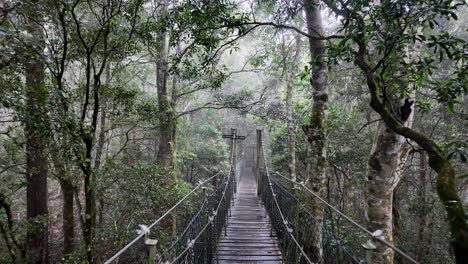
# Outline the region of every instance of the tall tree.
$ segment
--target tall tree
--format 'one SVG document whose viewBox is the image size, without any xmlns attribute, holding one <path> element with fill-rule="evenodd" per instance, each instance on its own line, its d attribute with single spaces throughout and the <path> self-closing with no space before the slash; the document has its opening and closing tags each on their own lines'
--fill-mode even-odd
<svg viewBox="0 0 468 264">
<path fill-rule="evenodd" d="M 26 147 L 27 213 L 28 224 L 27 235 L 27 246 L 30 263 L 49 263 L 48 242 L 48 189 L 47 185 L 48 169 L 47 147 L 48 137 L 47 133 L 48 115 L 46 108 L 47 100 L 47 89 L 45 83 L 45 68 L 43 58 L 32 51 L 30 56 L 27 58 L 24 64 L 25 68 L 25 78 L 26 82 L 25 91 L 26 100 L 24 124 L 25 129 Z M 26 22 L 27 31 L 34 37 L 34 46 L 38 54 L 42 54 L 44 47 L 44 35 L 42 26 L 40 24 L 42 14 L 38 9 L 32 8 L 30 14 Z M 38 4 L 36 0 L 32 4 Z"/>
<path fill-rule="evenodd" d="M 308 186 L 321 197 L 324 197 L 325 191 L 325 181 L 327 166 L 326 142 L 328 107 L 328 94 L 327 79 L 328 67 L 325 58 L 325 52 L 324 41 L 321 39 L 324 32 L 322 22 L 321 9 L 318 1 L 312 0 L 304 0 L 307 28 L 311 58 L 311 67 L 312 71 L 310 81 L 312 86 L 313 92 L 311 115 L 309 122 L 304 128 L 306 134 L 311 147 L 311 151 L 309 159 L 311 169 L 309 178 L 307 181 Z M 324 212 L 324 204 L 312 197 L 309 205 L 316 220 L 311 228 L 311 239 L 310 244 L 305 247 L 315 259 L 314 261 L 321 263 L 323 255 L 322 240 L 322 236 Z"/>
<path fill-rule="evenodd" d="M 74 150 L 77 162 L 83 175 L 84 181 L 85 210 L 83 220 L 83 232 L 86 254 L 86 260 L 90 263 L 94 262 L 95 254 L 97 207 L 96 203 L 97 173 L 92 163 L 97 147 L 96 140 L 99 136 L 99 118 L 102 114 L 103 104 L 102 99 L 106 88 L 101 81 L 108 63 L 113 59 L 119 59 L 135 51 L 136 27 L 143 2 L 138 0 L 132 1 L 113 0 L 102 3 L 98 1 L 93 2 L 77 1 L 71 5 L 70 10 L 76 41 L 76 47 L 75 51 L 81 58 L 80 65 L 84 68 L 83 72 L 84 76 L 81 87 L 82 102 L 77 119 L 78 120 L 75 131 L 70 131 L 74 138 Z"/>
<path fill-rule="evenodd" d="M 49 64 L 48 70 L 50 71 L 52 78 L 52 89 L 56 89 L 54 94 L 60 96 L 52 99 L 58 101 L 57 107 L 50 110 L 50 114 L 55 116 L 62 122 L 55 122 L 51 124 L 50 156 L 54 167 L 56 176 L 60 184 L 62 195 L 62 220 L 63 242 L 63 250 L 62 255 L 64 260 L 68 260 L 73 252 L 75 244 L 75 222 L 74 193 L 76 190 L 76 181 L 72 174 L 73 151 L 68 147 L 72 145 L 74 133 L 70 133 L 74 124 L 70 109 L 71 102 L 67 97 L 66 81 L 64 76 L 67 69 L 67 65 L 70 46 L 70 34 L 72 22 L 69 13 L 70 9 L 67 3 L 59 1 L 48 2 L 51 12 L 49 13 L 55 23 L 49 29 L 50 32 L 54 32 L 59 37 L 55 43 L 50 43 L 48 49 L 52 52 L 53 64 Z"/>
<path fill-rule="evenodd" d="M 393 213 L 395 207 L 393 203 L 396 188 L 401 179 L 410 148 L 405 137 L 398 134 L 388 127 L 384 121 L 379 121 L 378 125 L 377 138 L 375 142 L 368 162 L 367 191 L 366 195 L 367 205 L 368 228 L 373 231 L 377 230 L 381 230 L 386 240 L 392 243 L 395 241 L 393 228 L 395 223 Z M 401 123 L 406 127 L 411 128 L 413 122 L 415 110 L 415 98 L 413 89 L 409 87 L 409 93 L 407 98 L 403 100 L 398 100 L 396 95 L 391 94 L 387 95 L 392 104 L 398 108 L 393 110 L 398 116 Z M 376 250 L 370 251 L 372 263 L 393 263 L 394 255 L 393 250 L 378 242 Z M 419 44 L 415 43 L 412 48 L 407 48 L 407 63 L 417 63 L 419 60 Z M 399 67 L 398 63 L 392 67 Z"/>
<path fill-rule="evenodd" d="M 366 197 L 368 208 L 367 207 L 368 226 L 370 230 L 382 230 L 386 240 L 393 244 L 393 197 L 394 191 L 402 176 L 409 149 L 405 138 L 391 130 L 384 122 L 380 121 L 378 126 L 377 139 L 374 145 L 369 159 L 367 181 L 367 190 Z M 380 243 L 376 243 L 377 248 L 371 251 L 371 259 L 372 263 L 393 263 L 393 250 Z M 411 127 L 414 113 L 413 106 L 411 106 L 411 113 L 405 120 L 401 118 L 406 127 Z"/>
<path fill-rule="evenodd" d="M 466 68 L 460 61 L 466 61 L 466 54 L 462 51 L 466 41 L 455 37 L 447 32 L 441 33 L 432 33 L 428 39 L 422 35 L 417 35 L 417 31 L 420 27 L 429 29 L 438 23 L 434 20 L 440 17 L 457 18 L 455 11 L 463 4 L 456 1 L 404 2 L 389 1 L 379 5 L 371 5 L 361 2 L 348 2 L 344 4 L 337 5 L 332 1 L 324 0 L 327 6 L 337 14 L 343 17 L 343 28 L 346 35 L 339 45 L 343 45 L 351 39 L 356 43 L 356 51 L 349 46 L 343 50 L 351 51 L 348 55 L 361 70 L 365 78 L 370 97 L 370 106 L 378 113 L 389 128 L 400 135 L 415 142 L 428 154 L 430 167 L 438 174 L 437 181 L 437 193 L 446 211 L 453 241 L 452 245 L 454 250 L 457 263 L 463 263 L 468 257 L 468 218 L 456 188 L 456 172 L 448 155 L 432 137 L 414 129 L 406 127 L 400 118 L 399 113 L 395 112 L 387 96 L 392 91 L 405 93 L 408 87 L 407 82 L 399 83 L 398 75 L 389 73 L 388 65 L 394 65 L 402 60 L 401 56 L 397 56 L 408 43 L 419 41 L 432 52 L 437 51 L 441 61 L 445 55 L 451 60 L 453 68 L 449 78 L 440 78 L 432 73 L 434 69 L 440 69 L 435 60 L 426 58 L 419 64 L 405 64 L 407 68 L 415 67 L 409 76 L 409 80 L 415 85 L 426 85 L 434 91 L 439 101 L 446 102 L 453 107 L 457 97 L 466 92 L 462 87 L 466 80 Z M 428 75 L 432 76 L 431 82 L 423 77 Z M 371 44 L 380 48 L 374 49 Z M 369 16 L 374 18 L 368 20 Z"/>
<path fill-rule="evenodd" d="M 157 158 L 162 167 L 171 171 L 174 167 L 175 143 L 174 133 L 176 124 L 175 113 L 168 89 L 168 29 L 162 26 L 157 34 L 157 47 L 158 49 L 156 66 L 157 68 L 156 76 L 158 100 L 158 103 L 160 114 L 159 118 L 160 122 L 160 138 Z M 169 0 L 161 0 L 159 3 L 159 17 L 160 21 L 164 26 L 164 20 L 167 19 L 169 4 Z"/>
<path fill-rule="evenodd" d="M 300 57 L 301 49 L 301 39 L 298 33 L 295 38 L 295 53 L 291 65 L 289 78 L 287 81 L 286 108 L 287 127 L 288 133 L 288 170 L 290 179 L 296 181 L 296 127 L 294 124 L 293 112 L 294 90 L 294 83 L 296 78 L 299 61 Z"/>
</svg>

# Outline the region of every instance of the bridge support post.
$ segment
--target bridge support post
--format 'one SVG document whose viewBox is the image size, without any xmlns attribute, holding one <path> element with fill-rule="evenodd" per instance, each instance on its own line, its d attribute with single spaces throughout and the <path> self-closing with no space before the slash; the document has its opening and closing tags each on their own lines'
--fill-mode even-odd
<svg viewBox="0 0 468 264">
<path fill-rule="evenodd" d="M 233 167 L 233 179 L 234 197 L 232 198 L 235 198 L 235 195 L 237 191 L 237 178 L 236 180 L 237 175 L 236 171 L 237 163 L 237 129 L 230 128 L 232 129 L 231 130 L 233 137 L 232 152 L 233 150 L 233 161 L 232 159 Z"/>
<path fill-rule="evenodd" d="M 158 242 L 158 240 L 152 239 L 151 240 L 147 234 L 145 237 L 145 244 L 148 248 L 148 264 L 154 264 L 157 254 L 157 250 L 156 246 Z"/>
<path fill-rule="evenodd" d="M 256 171 L 257 191 L 257 195 L 260 196 L 261 180 L 262 174 L 264 169 L 263 158 L 263 154 L 262 135 L 262 130 L 258 129 L 256 130 L 257 140 L 257 145 L 256 152 L 257 150 L 256 165 Z"/>
</svg>

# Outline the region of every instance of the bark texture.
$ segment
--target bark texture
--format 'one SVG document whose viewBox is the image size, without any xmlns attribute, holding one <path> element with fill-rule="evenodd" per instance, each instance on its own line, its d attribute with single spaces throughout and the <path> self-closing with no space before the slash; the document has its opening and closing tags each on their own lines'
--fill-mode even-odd
<svg viewBox="0 0 468 264">
<path fill-rule="evenodd" d="M 94 182 L 95 182 L 94 175 L 91 165 L 91 153 L 93 146 L 93 140 L 88 138 L 84 140 L 86 147 L 85 163 L 82 168 L 84 175 L 85 208 L 84 225 L 83 233 L 86 249 L 86 258 L 89 263 L 94 263 L 94 253 L 95 249 L 94 245 L 95 239 L 96 215 L 96 198 Z"/>
<path fill-rule="evenodd" d="M 402 191 L 402 185 L 398 184 L 393 193 L 392 210 L 393 218 L 392 216 L 393 222 L 393 237 L 394 243 L 396 246 L 400 246 L 402 241 L 401 239 L 402 237 L 402 227 L 403 229 L 401 214 L 401 205 L 402 199 L 401 195 Z M 404 258 L 400 255 L 395 253 L 394 258 L 394 263 L 404 263 Z"/>
<path fill-rule="evenodd" d="M 296 131 L 294 123 L 293 112 L 294 85 L 294 83 L 297 71 L 300 53 L 301 53 L 301 40 L 298 34 L 295 39 L 295 53 L 291 65 L 290 74 L 289 79 L 287 83 L 286 106 L 287 127 L 288 133 L 288 170 L 290 179 L 294 181 L 296 180 L 296 157 L 295 153 L 296 145 Z"/>
<path fill-rule="evenodd" d="M 168 83 L 168 55 L 169 51 L 168 44 L 168 32 L 163 28 L 158 34 L 158 56 L 156 64 L 157 69 L 156 76 L 156 81 L 158 100 L 160 135 L 160 140 L 158 150 L 157 160 L 162 167 L 168 171 L 172 175 L 171 179 L 177 184 L 177 177 L 175 171 L 175 154 L 176 134 L 177 130 L 176 124 L 175 105 L 177 85 L 177 76 L 174 76 L 172 96 L 169 94 Z M 169 0 L 160 0 L 159 3 L 160 4 L 159 17 L 162 23 L 168 14 Z M 177 218 L 175 212 L 172 216 L 172 233 L 173 237 L 176 237 L 177 231 Z"/>
<path fill-rule="evenodd" d="M 70 180 L 62 180 L 60 181 L 62 192 L 63 200 L 62 211 L 63 231 L 64 235 L 63 250 L 63 255 L 66 260 L 69 255 L 73 253 L 75 236 L 74 211 L 74 187 Z"/>
<path fill-rule="evenodd" d="M 27 216 L 28 222 L 27 237 L 28 263 L 49 263 L 48 242 L 48 187 L 47 183 L 48 171 L 48 161 L 46 152 L 48 135 L 46 134 L 48 121 L 46 108 L 47 98 L 47 92 L 44 81 L 45 75 L 45 67 L 41 58 L 31 57 L 25 63 L 26 95 L 26 113 L 24 122 L 26 143 L 26 173 L 27 187 L 26 191 L 27 199 Z M 27 22 L 27 29 L 30 34 L 36 37 L 35 41 L 40 52 L 44 44 L 43 33 L 41 27 L 37 23 L 41 15 L 34 11 Z"/>
<path fill-rule="evenodd" d="M 160 139 L 157 158 L 162 167 L 172 171 L 174 164 L 174 147 L 175 115 L 170 96 L 168 92 L 168 87 L 167 83 L 168 77 L 168 33 L 163 29 L 157 36 L 158 42 L 158 56 L 156 64 L 157 68 L 156 76 L 157 80 L 156 82 L 158 99 L 160 130 Z M 167 16 L 169 1 L 167 0 L 160 0 L 160 18 L 163 19 Z"/>
<path fill-rule="evenodd" d="M 10 202 L 7 199 L 6 195 L 0 193 L 0 207 L 4 211 L 6 218 L 6 225 L 0 220 L 0 232 L 5 240 L 5 244 L 8 250 L 13 263 L 21 263 L 21 260 L 26 260 L 26 249 L 25 245 L 19 242 L 16 237 L 14 232 L 17 227 L 16 227 L 13 216 L 13 213 Z M 20 255 L 16 254 L 19 250 Z"/>
<path fill-rule="evenodd" d="M 399 204 L 393 204 L 398 199 L 397 186 L 401 179 L 409 150 L 406 138 L 400 135 L 387 126 L 384 121 L 380 121 L 378 126 L 377 139 L 373 147 L 368 164 L 367 187 L 367 192 L 366 196 L 368 208 L 367 213 L 368 227 L 371 231 L 382 230 L 384 236 L 387 241 L 393 244 L 397 242 L 398 229 L 399 225 Z M 395 100 L 395 96 L 389 96 L 393 106 L 398 106 L 403 105 L 398 109 L 394 109 L 394 113 L 398 113 L 397 117 L 401 124 L 405 127 L 411 128 L 413 123 L 415 102 L 414 94 L 412 94 L 402 102 Z M 377 249 L 370 252 L 371 263 L 394 263 L 394 251 L 381 243 L 377 243 Z M 407 63 L 416 62 L 419 60 L 419 55 L 420 43 L 416 43 L 413 47 L 407 47 Z"/>
<path fill-rule="evenodd" d="M 389 128 L 385 123 L 381 121 L 378 127 L 378 135 L 369 159 L 368 165 L 367 186 L 367 192 L 366 196 L 368 208 L 367 209 L 368 227 L 371 231 L 382 230 L 385 238 L 388 242 L 393 243 L 393 197 L 394 191 L 400 180 L 408 154 L 408 149 L 406 139 Z M 371 252 L 371 263 L 393 263 L 394 251 L 381 243 L 377 243 L 377 248 Z M 404 124 L 409 127 L 412 125 L 414 110 L 412 106 L 410 115 Z"/>
<path fill-rule="evenodd" d="M 377 79 L 373 70 L 365 58 L 367 51 L 365 36 L 365 24 L 362 19 L 358 19 L 358 28 L 362 34 L 356 37 L 356 41 L 359 48 L 355 56 L 355 62 L 364 73 L 371 98 L 370 105 L 382 118 L 388 127 L 397 133 L 416 142 L 420 146 L 427 152 L 429 159 L 429 166 L 438 174 L 436 182 L 436 187 L 439 198 L 443 205 L 447 213 L 447 217 L 450 227 L 452 238 L 452 243 L 457 263 L 463 263 L 468 257 L 468 218 L 456 189 L 456 173 L 450 161 L 435 141 L 429 137 L 413 129 L 404 126 L 397 118 L 392 110 L 381 100 L 382 89 L 382 85 Z"/>
<path fill-rule="evenodd" d="M 418 197 L 418 203 L 420 207 L 417 213 L 418 230 L 417 235 L 417 241 L 420 242 L 417 249 L 416 258 L 418 261 L 422 261 L 427 252 L 427 248 L 429 243 L 425 243 L 427 240 L 426 235 L 426 228 L 428 225 L 428 212 L 427 197 L 426 199 L 427 194 L 426 190 L 428 181 L 427 172 L 428 170 L 426 153 L 420 153 L 419 164 L 419 183 L 417 195 Z"/>
<path fill-rule="evenodd" d="M 316 38 L 309 38 L 309 42 L 311 57 L 312 72 L 311 79 L 311 83 L 313 90 L 313 99 L 311 113 L 311 118 L 307 126 L 303 126 L 311 148 L 310 165 L 310 177 L 307 182 L 308 186 L 322 198 L 325 192 L 325 181 L 327 164 L 326 159 L 326 138 L 328 107 L 328 95 L 327 78 L 328 68 L 325 59 L 325 53 L 324 42 Z M 313 214 L 317 221 L 312 225 L 309 243 L 304 247 L 311 256 L 313 261 L 319 263 L 323 263 L 322 231 L 324 212 L 324 204 L 312 197 L 310 199 L 310 206 Z M 314 0 L 304 0 L 308 34 L 312 36 L 321 36 L 323 33 L 322 19 L 318 2 Z"/>
</svg>

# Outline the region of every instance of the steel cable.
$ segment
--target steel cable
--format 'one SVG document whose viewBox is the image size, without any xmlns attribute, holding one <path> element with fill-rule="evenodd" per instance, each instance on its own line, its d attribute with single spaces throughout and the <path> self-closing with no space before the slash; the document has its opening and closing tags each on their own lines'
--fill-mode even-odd
<svg viewBox="0 0 468 264">
<path fill-rule="evenodd" d="M 283 213 L 279 204 L 275 193 L 273 188 L 273 184 L 269 175 L 268 170 L 267 171 L 266 169 L 265 174 L 268 180 L 268 185 L 270 186 L 271 194 L 272 197 L 282 221 L 282 222 L 288 233 L 291 239 L 299 250 L 301 254 L 304 258 L 309 264 L 313 264 L 313 262 L 312 262 L 304 251 L 302 247 L 297 240 L 294 235 L 291 228 L 288 226 L 288 222 Z"/>
<path fill-rule="evenodd" d="M 208 203 L 208 199 L 206 198 L 205 198 L 202 204 L 199 208 L 199 209 L 190 220 L 183 231 L 178 234 L 177 235 L 177 239 L 171 243 L 171 245 L 166 248 L 161 254 L 161 260 L 163 256 L 173 248 L 174 248 L 176 244 L 180 241 L 190 228 L 191 226 L 200 215 L 203 211 L 203 210 Z M 214 195 L 224 184 L 224 182 L 220 184 L 219 184 L 217 188 L 210 194 L 210 196 Z"/>
<path fill-rule="evenodd" d="M 209 217 L 208 221 L 203 227 L 199 233 L 191 240 L 188 242 L 188 246 L 181 252 L 170 262 L 171 264 L 176 263 L 189 252 L 189 250 L 193 249 L 194 246 L 197 241 L 206 230 L 209 226 L 215 222 L 218 215 L 218 213 L 222 205 L 227 199 L 226 194 L 228 189 L 232 190 L 231 185 L 232 187 L 232 178 L 234 173 L 232 172 L 231 172 L 226 182 L 225 183 L 225 187 L 222 195 L 218 202 L 218 203 L 211 217 Z M 229 204 L 230 202 L 230 197 L 228 197 L 229 199 Z"/>
<path fill-rule="evenodd" d="M 346 256 L 342 256 L 347 260 L 339 259 L 339 263 L 361 263 L 361 261 L 356 258 L 356 254 L 350 251 L 342 240 L 334 235 L 329 229 L 323 227 L 323 232 L 334 242 L 336 243 Z M 307 205 L 303 202 L 294 194 L 288 190 L 288 187 L 284 186 L 280 182 L 275 180 L 276 179 L 271 179 L 275 186 L 292 198 L 293 198 L 295 202 L 299 205 L 298 210 L 299 208 L 300 213 L 304 213 L 308 219 L 318 224 L 318 221 L 307 208 Z M 330 259 L 336 259 L 336 252 L 332 252 L 334 253 L 333 257 L 329 256 L 324 263 L 334 262 Z M 328 249 L 324 245 L 324 251 Z M 302 232 L 305 237 L 306 232 Z M 306 224 L 303 228 L 307 228 Z M 329 241 L 326 242 L 329 243 Z"/>
<path fill-rule="evenodd" d="M 197 190 L 203 185 L 210 181 L 214 178 L 221 174 L 221 171 L 200 183 L 181 199 L 173 206 L 157 219 L 150 225 L 149 224 L 148 229 L 151 229 L 173 211 L 181 204 L 193 194 Z M 145 232 L 141 232 L 141 233 L 125 246 L 119 251 L 106 261 L 104 264 L 109 264 L 113 262 L 133 245 L 143 237 L 145 236 Z"/>
<path fill-rule="evenodd" d="M 328 207 L 337 213 L 350 223 L 358 228 L 364 232 L 372 239 L 374 239 L 382 243 L 396 252 L 409 261 L 413 263 L 418 264 L 418 262 L 412 258 L 407 254 L 392 244 L 388 242 L 383 238 L 379 236 L 375 236 L 372 232 L 361 225 L 336 208 L 307 187 L 304 182 L 298 182 L 294 181 L 279 173 L 275 171 L 271 171 L 274 173 L 284 179 L 302 188 L 311 194 L 323 203 Z"/>
</svg>

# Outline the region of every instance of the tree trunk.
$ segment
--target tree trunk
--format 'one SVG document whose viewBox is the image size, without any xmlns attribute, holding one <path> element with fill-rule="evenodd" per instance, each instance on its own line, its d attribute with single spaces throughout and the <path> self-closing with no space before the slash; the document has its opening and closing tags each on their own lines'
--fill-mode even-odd
<svg viewBox="0 0 468 264">
<path fill-rule="evenodd" d="M 401 188 L 402 188 L 401 184 L 398 184 L 396 188 L 395 188 L 393 192 L 392 208 L 392 212 L 393 218 L 392 216 L 393 226 L 393 233 L 394 245 L 399 246 L 401 242 L 401 233 L 402 225 L 401 212 L 400 214 L 401 208 Z M 404 263 L 404 258 L 403 260 L 402 256 L 398 254 L 394 256 L 394 263 Z"/>
<path fill-rule="evenodd" d="M 291 64 L 291 69 L 289 79 L 287 84 L 286 107 L 287 124 L 288 136 L 288 170 L 290 179 L 294 181 L 296 180 L 296 157 L 295 152 L 296 138 L 296 134 L 293 116 L 293 109 L 294 87 L 294 83 L 301 51 L 301 40 L 299 35 L 297 35 L 295 40 L 296 44 L 296 49 L 295 54 L 293 60 Z"/>
<path fill-rule="evenodd" d="M 417 241 L 419 241 L 416 256 L 417 261 L 422 261 L 424 256 L 426 255 L 426 247 L 429 246 L 425 242 L 426 238 L 425 233 L 427 225 L 427 205 L 426 192 L 427 178 L 428 180 L 427 173 L 427 162 L 426 153 L 422 152 L 419 157 L 419 181 L 417 194 L 419 207 L 420 207 L 417 213 L 417 224 L 418 228 L 417 235 Z"/>
<path fill-rule="evenodd" d="M 5 6 L 4 0 L 0 0 L 0 26 L 6 21 L 6 17 Z"/>
<path fill-rule="evenodd" d="M 394 209 L 393 201 L 399 197 L 394 197 L 396 188 L 400 181 L 409 151 L 409 147 L 406 138 L 398 134 L 388 127 L 384 121 L 379 121 L 377 138 L 368 162 L 367 189 L 367 194 L 366 196 L 368 208 L 367 215 L 368 219 L 368 227 L 371 231 L 382 230 L 385 238 L 388 242 L 392 243 L 396 242 L 394 235 L 394 223 L 397 223 L 396 227 L 398 227 L 399 219 L 393 219 L 398 215 L 393 215 Z M 395 105 L 403 105 L 398 109 L 394 111 L 399 114 L 398 118 L 403 126 L 410 128 L 412 127 L 415 109 L 414 93 L 402 103 L 391 99 Z M 383 244 L 378 242 L 377 249 L 371 252 L 371 263 L 394 263 L 394 251 Z M 416 43 L 413 47 L 408 48 L 408 63 L 419 61 L 419 55 L 420 43 Z"/>
<path fill-rule="evenodd" d="M 324 42 L 315 38 L 309 38 L 309 43 L 312 62 L 312 68 L 311 83 L 313 90 L 313 102 L 311 112 L 311 118 L 308 125 L 303 127 L 311 147 L 310 166 L 310 177 L 307 183 L 310 188 L 320 196 L 324 197 L 325 189 L 325 181 L 327 164 L 326 159 L 326 135 L 328 110 L 327 65 L 325 61 L 325 53 Z M 310 234 L 311 239 L 305 247 L 305 250 L 311 255 L 312 261 L 319 263 L 323 263 L 322 231 L 324 212 L 324 204 L 312 197 L 311 196 L 310 201 L 311 212 L 317 220 L 312 224 Z M 322 35 L 323 31 L 322 20 L 319 6 L 317 1 L 313 0 L 304 0 L 307 25 L 309 35 L 314 36 Z"/>
<path fill-rule="evenodd" d="M 106 125 L 106 110 L 104 107 L 101 112 L 100 125 L 100 131 L 99 133 L 97 145 L 95 158 L 94 167 L 97 171 L 100 167 L 102 162 L 102 156 L 104 148 L 105 143 Z"/>
<path fill-rule="evenodd" d="M 61 138 L 59 137 L 55 140 L 50 140 L 50 153 L 53 163 L 53 165 L 57 174 L 61 189 L 62 195 L 62 227 L 64 238 L 62 256 L 64 260 L 68 260 L 71 254 L 73 253 L 75 236 L 74 207 L 74 187 L 70 173 L 69 164 L 69 160 L 65 158 L 68 150 L 66 146 L 70 146 L 70 142 L 67 138 L 66 134 L 63 134 Z"/>
<path fill-rule="evenodd" d="M 84 178 L 85 205 L 84 228 L 83 233 L 86 250 L 86 258 L 89 263 L 94 263 L 94 246 L 95 238 L 96 216 L 96 208 L 95 185 L 94 174 L 91 165 L 91 160 L 92 140 L 88 138 L 89 139 L 84 140 L 86 147 L 86 153 L 84 159 L 85 161 L 83 166 Z"/>
<path fill-rule="evenodd" d="M 47 92 L 44 81 L 45 75 L 44 64 L 41 58 L 32 57 L 25 62 L 26 92 L 26 113 L 24 123 L 25 127 L 26 149 L 27 211 L 28 226 L 27 233 L 27 246 L 29 263 L 49 263 L 48 242 L 48 187 L 47 183 L 48 171 L 48 161 L 46 152 L 48 137 L 46 102 L 47 100 Z M 32 16 L 27 22 L 27 27 L 30 34 L 36 38 L 39 53 L 44 45 L 42 28 L 37 23 L 40 14 L 33 12 Z"/>
<path fill-rule="evenodd" d="M 368 227 L 371 231 L 382 230 L 385 238 L 388 242 L 393 243 L 393 193 L 401 178 L 403 169 L 409 152 L 405 138 L 399 135 L 392 130 L 381 120 L 378 127 L 377 139 L 373 147 L 368 163 L 367 188 L 367 193 L 366 198 L 368 207 L 367 209 Z M 381 243 L 376 243 L 377 248 L 370 252 L 371 259 L 371 263 L 393 263 L 394 251 Z M 414 113 L 414 107 L 411 107 L 411 113 L 404 122 L 406 127 L 411 127 Z"/>
<path fill-rule="evenodd" d="M 13 217 L 13 213 L 11 207 L 11 205 L 4 194 L 0 193 L 0 206 L 4 211 L 7 224 L 5 225 L 0 220 L 0 232 L 4 239 L 13 263 L 19 263 L 21 259 L 26 261 L 27 257 L 26 254 L 27 254 L 25 245 L 19 243 L 15 235 L 14 231 L 16 228 Z M 20 256 L 17 255 L 17 249 L 20 253 Z"/>
<path fill-rule="evenodd" d="M 62 215 L 63 219 L 63 230 L 64 236 L 63 249 L 63 253 L 64 259 L 68 259 L 69 256 L 73 253 L 74 245 L 75 234 L 74 213 L 74 187 L 72 183 L 68 180 L 61 180 L 60 182 L 62 191 L 63 199 Z"/>
<path fill-rule="evenodd" d="M 166 31 L 162 30 L 158 34 L 157 38 L 159 42 L 158 45 L 157 71 L 156 75 L 157 81 L 156 81 L 158 101 L 160 128 L 160 139 L 157 158 L 162 167 L 169 170 L 172 170 L 174 165 L 174 148 L 173 135 L 175 123 L 174 112 L 168 92 L 167 82 L 168 76 L 168 64 L 167 60 L 168 56 L 168 37 Z M 169 2 L 168 0 L 160 0 L 160 19 L 164 19 L 167 15 Z"/>
<path fill-rule="evenodd" d="M 468 256 L 468 218 L 456 189 L 456 173 L 450 161 L 436 142 L 426 135 L 405 126 L 399 121 L 395 114 L 382 100 L 380 96 L 383 88 L 381 83 L 377 79 L 373 70 L 364 57 L 367 52 L 367 48 L 364 34 L 365 28 L 363 21 L 359 21 L 359 29 L 364 33 L 356 38 L 359 49 L 355 54 L 355 64 L 359 66 L 364 73 L 371 98 L 370 103 L 371 107 L 380 115 L 388 127 L 397 133 L 409 139 L 414 141 L 426 151 L 429 157 L 429 166 L 438 174 L 436 184 L 437 192 L 442 203 L 447 213 L 447 218 L 450 225 L 451 235 L 453 240 L 452 245 L 454 250 L 457 263 L 464 263 Z"/>
<path fill-rule="evenodd" d="M 168 32 L 164 29 L 157 33 L 158 45 L 158 52 L 156 82 L 158 98 L 160 137 L 157 159 L 160 165 L 172 175 L 171 179 L 177 184 L 177 176 L 175 172 L 175 152 L 176 122 L 174 105 L 175 107 L 175 101 L 172 101 L 168 91 L 168 86 L 167 82 L 168 78 Z M 169 0 L 160 0 L 160 20 L 162 21 L 167 16 L 168 12 Z M 176 237 L 177 229 L 177 218 L 176 213 L 172 213 L 172 231 L 173 237 Z M 177 77 L 175 77 L 173 84 L 173 94 L 172 99 L 176 99 Z"/>
</svg>

